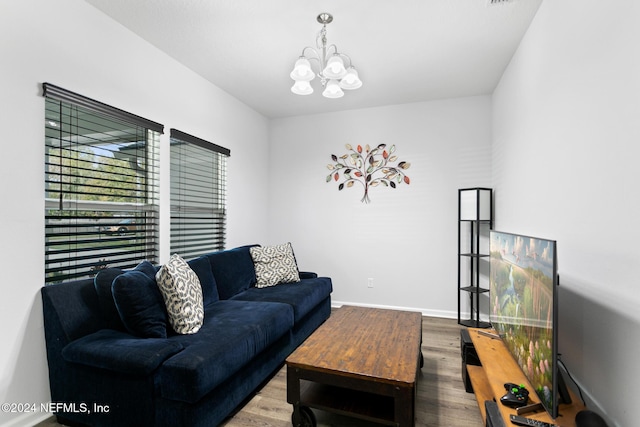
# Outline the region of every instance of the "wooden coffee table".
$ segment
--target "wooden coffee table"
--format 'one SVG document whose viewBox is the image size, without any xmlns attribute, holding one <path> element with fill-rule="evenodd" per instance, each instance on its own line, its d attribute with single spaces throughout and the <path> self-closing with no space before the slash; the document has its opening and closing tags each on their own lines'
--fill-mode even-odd
<svg viewBox="0 0 640 427">
<path fill-rule="evenodd" d="M 294 406 L 292 421 L 294 426 L 315 426 L 315 416 L 309 408 L 315 408 L 386 425 L 397 426 L 414 426 L 414 420 L 418 370 L 422 363 L 421 345 L 422 331 L 421 313 L 404 311 L 344 306 L 338 310 L 286 359 L 287 373 L 287 401 Z"/>
</svg>

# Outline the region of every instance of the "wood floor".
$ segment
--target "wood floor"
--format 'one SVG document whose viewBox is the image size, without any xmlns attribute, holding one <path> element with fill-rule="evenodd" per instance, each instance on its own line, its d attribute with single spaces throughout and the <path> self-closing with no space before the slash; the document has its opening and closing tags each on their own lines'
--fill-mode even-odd
<svg viewBox="0 0 640 427">
<path fill-rule="evenodd" d="M 418 400 L 416 406 L 416 426 L 445 427 L 483 427 L 474 394 L 465 392 L 461 377 L 461 362 L 459 342 L 460 327 L 455 320 L 427 317 L 423 317 L 423 340 L 422 349 L 424 357 L 424 366 L 421 371 L 418 386 Z M 226 427 L 290 427 L 292 407 L 286 401 L 286 368 L 283 367 L 250 401 L 231 418 L 222 424 Z M 314 410 L 319 427 L 356 427 L 373 426 L 373 424 Z M 37 427 L 56 427 L 61 425 L 51 421 L 40 423 Z"/>
</svg>

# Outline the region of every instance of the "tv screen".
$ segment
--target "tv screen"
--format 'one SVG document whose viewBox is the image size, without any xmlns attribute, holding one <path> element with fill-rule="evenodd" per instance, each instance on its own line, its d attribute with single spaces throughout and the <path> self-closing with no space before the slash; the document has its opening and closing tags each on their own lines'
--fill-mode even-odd
<svg viewBox="0 0 640 427">
<path fill-rule="evenodd" d="M 496 231 L 490 231 L 490 321 L 535 390 L 545 408 L 554 419 L 557 417 L 558 388 L 557 343 L 557 251 L 556 241 Z"/>
</svg>

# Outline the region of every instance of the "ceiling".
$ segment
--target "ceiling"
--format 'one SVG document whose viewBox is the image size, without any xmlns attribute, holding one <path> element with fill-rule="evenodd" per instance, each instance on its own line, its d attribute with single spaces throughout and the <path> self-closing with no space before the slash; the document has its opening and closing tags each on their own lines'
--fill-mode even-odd
<svg viewBox="0 0 640 427">
<path fill-rule="evenodd" d="M 216 0 L 85 0 L 192 70 L 265 116 L 271 118 L 310 114 L 492 93 L 534 16 L 542 0 Z M 290 90 L 293 82 L 288 75 L 305 45 L 315 47 L 316 37 L 322 26 L 315 19 L 320 12 L 330 12 L 335 19 L 327 27 L 328 44 L 335 44 L 341 52 L 350 56 L 364 85 L 339 99 L 327 99 L 322 96 L 318 79 L 311 82 L 316 92 L 307 96 L 294 95 Z"/>
</svg>

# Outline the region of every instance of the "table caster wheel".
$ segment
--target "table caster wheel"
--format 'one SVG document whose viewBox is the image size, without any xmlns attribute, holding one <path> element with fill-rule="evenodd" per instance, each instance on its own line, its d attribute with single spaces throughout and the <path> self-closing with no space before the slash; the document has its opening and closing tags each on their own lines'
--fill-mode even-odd
<svg viewBox="0 0 640 427">
<path fill-rule="evenodd" d="M 316 420 L 315 416 L 313 412 L 309 407 L 301 406 L 294 409 L 292 416 L 292 425 L 295 427 L 316 427 Z M 296 423 L 296 417 L 299 420 Z"/>
</svg>

